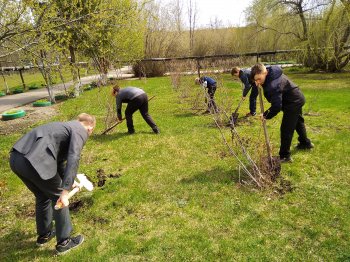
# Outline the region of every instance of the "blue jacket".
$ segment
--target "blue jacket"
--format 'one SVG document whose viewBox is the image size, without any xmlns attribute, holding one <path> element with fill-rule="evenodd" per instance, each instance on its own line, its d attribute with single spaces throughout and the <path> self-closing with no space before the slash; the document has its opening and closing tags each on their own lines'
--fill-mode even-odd
<svg viewBox="0 0 350 262">
<path fill-rule="evenodd" d="M 209 77 L 204 76 L 200 78 L 200 83 L 204 83 L 206 80 L 207 84 L 207 88 L 214 87 L 216 87 L 216 81 L 213 79 Z"/>
<path fill-rule="evenodd" d="M 245 97 L 248 93 L 253 85 L 254 87 L 255 85 L 255 84 L 251 79 L 251 70 L 249 69 L 241 69 L 239 72 L 239 77 L 242 82 L 244 85 L 244 87 L 242 96 Z"/>
<path fill-rule="evenodd" d="M 280 67 L 276 66 L 272 66 L 267 68 L 268 73 L 263 85 L 264 95 L 269 102 L 271 103 L 271 107 L 264 113 L 265 119 L 271 119 L 276 115 L 282 110 L 293 110 L 293 108 L 297 108 L 302 107 L 305 103 L 305 98 L 304 96 L 296 84 L 295 84 L 285 75 Z"/>
</svg>

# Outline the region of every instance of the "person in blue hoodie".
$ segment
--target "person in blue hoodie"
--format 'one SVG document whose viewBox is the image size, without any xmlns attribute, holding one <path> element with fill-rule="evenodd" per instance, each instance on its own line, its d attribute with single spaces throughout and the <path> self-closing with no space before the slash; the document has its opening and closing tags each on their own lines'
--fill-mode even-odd
<svg viewBox="0 0 350 262">
<path fill-rule="evenodd" d="M 216 93 L 217 84 L 215 80 L 209 77 L 203 76 L 204 77 L 197 78 L 195 79 L 195 83 L 199 85 L 202 85 L 203 88 L 207 89 L 208 98 L 207 100 L 207 104 L 208 108 L 206 111 L 206 113 L 211 113 L 209 112 L 215 113 L 219 110 L 218 109 L 214 99 L 215 91 Z"/>
<path fill-rule="evenodd" d="M 246 117 L 253 116 L 257 115 L 256 114 L 256 102 L 258 94 L 258 90 L 257 87 L 254 82 L 251 78 L 251 70 L 247 69 L 242 69 L 238 67 L 233 67 L 231 71 L 231 75 L 234 76 L 238 77 L 241 81 L 243 83 L 244 87 L 242 95 L 242 99 L 244 100 L 251 89 L 251 93 L 249 97 L 249 108 L 250 112 L 246 114 Z"/>
<path fill-rule="evenodd" d="M 303 117 L 302 114 L 302 108 L 305 103 L 305 97 L 296 84 L 295 84 L 285 75 L 280 67 L 276 66 L 273 66 L 266 68 L 263 64 L 259 63 L 252 67 L 251 72 L 251 76 L 254 80 L 256 85 L 262 87 L 266 99 L 271 103 L 271 107 L 263 113 L 263 120 L 272 118 L 278 114 L 282 109 L 283 113 L 283 117 L 280 129 L 281 135 L 281 143 L 279 153 L 281 162 L 292 162 L 290 148 L 294 132 L 296 130 L 299 142 L 296 149 L 310 149 L 314 147 L 307 135 Z"/>
</svg>

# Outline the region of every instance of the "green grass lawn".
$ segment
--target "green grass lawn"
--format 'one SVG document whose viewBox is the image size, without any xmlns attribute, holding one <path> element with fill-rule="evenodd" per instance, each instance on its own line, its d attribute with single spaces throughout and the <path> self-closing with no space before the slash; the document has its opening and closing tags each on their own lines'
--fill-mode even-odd
<svg viewBox="0 0 350 262">
<path fill-rule="evenodd" d="M 292 151 L 294 163 L 282 165 L 282 177 L 291 183 L 292 190 L 283 194 L 276 193 L 276 187 L 261 191 L 251 186 L 245 186 L 239 183 L 238 163 L 228 152 L 219 132 L 210 116 L 195 113 L 191 108 L 191 97 L 200 87 L 193 85 L 193 77 L 182 77 L 182 85 L 191 96 L 185 99 L 180 98 L 181 94 L 172 88 L 170 78 L 164 77 L 144 80 L 120 81 L 121 86 L 140 86 L 151 96 L 156 96 L 150 103 L 150 113 L 161 130 L 161 135 L 155 135 L 137 112 L 134 116 L 136 134 L 127 136 L 125 123 L 120 124 L 112 134 L 104 136 L 98 135 L 106 128 L 103 124 L 107 100 L 113 103 L 108 97 L 109 88 L 97 89 L 86 92 L 80 97 L 65 102 L 60 105 L 60 115 L 53 120 L 66 121 L 81 112 L 95 114 L 98 120 L 96 131 L 84 148 L 80 164 L 80 173 L 86 173 L 95 183 L 99 180 L 98 173 L 104 172 L 107 177 L 104 187 L 96 187 L 92 193 L 81 192 L 72 201 L 82 200 L 82 208 L 71 213 L 75 233 L 83 233 L 86 239 L 82 246 L 58 260 L 63 261 L 350 261 L 350 170 L 349 161 L 350 121 L 350 74 L 308 74 L 286 69 L 286 74 L 300 86 L 306 97 L 307 103 L 304 108 L 307 131 L 316 147 L 310 152 Z M 44 248 L 35 248 L 35 239 L 34 197 L 10 170 L 8 163 L 8 150 L 22 134 L 15 130 L 11 136 L 0 136 L 0 196 L 1 206 L 0 235 L 0 261 L 52 261 L 53 257 L 54 241 Z M 263 140 L 261 122 L 257 118 L 242 122 L 236 129 L 247 142 L 247 148 L 255 158 Z M 220 84 L 216 96 L 219 105 L 231 102 L 231 112 L 237 104 L 241 95 L 240 84 L 227 75 L 217 75 Z M 281 112 L 275 119 L 268 121 L 268 128 L 272 143 L 274 154 L 278 153 Z M 241 117 L 249 111 L 247 100 L 239 111 Z M 109 174 L 122 176 L 109 178 Z M 295 135 L 293 144 L 298 143 Z"/>
</svg>

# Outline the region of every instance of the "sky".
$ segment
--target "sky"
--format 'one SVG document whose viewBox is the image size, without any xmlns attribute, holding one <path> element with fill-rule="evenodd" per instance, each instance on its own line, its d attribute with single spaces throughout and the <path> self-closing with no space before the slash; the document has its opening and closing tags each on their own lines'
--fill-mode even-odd
<svg viewBox="0 0 350 262">
<path fill-rule="evenodd" d="M 198 12 L 197 16 L 197 23 L 198 27 L 202 27 L 210 25 L 211 20 L 214 21 L 216 16 L 224 25 L 242 26 L 245 25 L 245 15 L 243 11 L 251 4 L 253 0 L 191 0 L 196 2 Z M 187 10 L 187 3 L 190 0 L 182 0 L 184 10 Z M 160 2 L 172 2 L 172 0 L 160 0 Z"/>
</svg>

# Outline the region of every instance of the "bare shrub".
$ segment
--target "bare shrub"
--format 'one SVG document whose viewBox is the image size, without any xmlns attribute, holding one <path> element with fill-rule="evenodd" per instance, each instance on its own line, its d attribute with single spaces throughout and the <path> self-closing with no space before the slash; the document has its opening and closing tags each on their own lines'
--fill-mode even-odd
<svg viewBox="0 0 350 262">
<path fill-rule="evenodd" d="M 141 61 L 136 63 L 132 66 L 132 68 L 135 75 L 135 76 L 140 77 L 155 77 L 162 76 L 164 75 L 166 71 L 166 67 L 163 61 Z"/>
</svg>

